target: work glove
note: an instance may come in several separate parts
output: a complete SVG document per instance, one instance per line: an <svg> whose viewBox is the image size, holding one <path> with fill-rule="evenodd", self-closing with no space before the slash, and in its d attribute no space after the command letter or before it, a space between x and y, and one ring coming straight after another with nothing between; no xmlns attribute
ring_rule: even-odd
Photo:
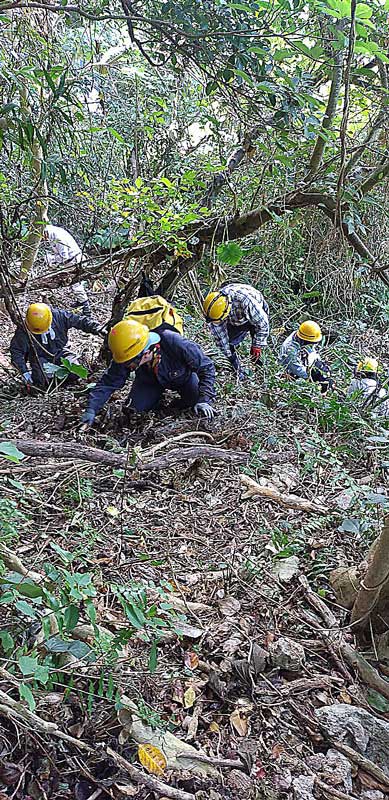
<svg viewBox="0 0 389 800"><path fill-rule="evenodd" d="M96 412L91 409L87 409L82 415L81 419L81 423L82 423L88 427L92 425L95 419L96 414L94 413Z"/></svg>
<svg viewBox="0 0 389 800"><path fill-rule="evenodd" d="M198 402L194 407L195 414L199 416L204 415L208 419L212 419L215 415L215 411L209 403L205 402Z"/></svg>
<svg viewBox="0 0 389 800"><path fill-rule="evenodd" d="M23 373L23 378L24 382L28 385L32 385L33 383L32 379L32 375L30 371L27 371Z"/></svg>
<svg viewBox="0 0 389 800"><path fill-rule="evenodd" d="M261 347L252 346L250 352L251 359L255 364L259 365L261 360L261 355L262 351Z"/></svg>

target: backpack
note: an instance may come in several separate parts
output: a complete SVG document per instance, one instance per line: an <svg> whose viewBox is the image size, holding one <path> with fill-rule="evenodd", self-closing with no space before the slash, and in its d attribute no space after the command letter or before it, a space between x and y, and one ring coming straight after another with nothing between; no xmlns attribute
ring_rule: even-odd
<svg viewBox="0 0 389 800"><path fill-rule="evenodd" d="M154 296L141 297L131 302L126 308L123 319L132 319L145 325L152 331L157 331L162 325L164 329L169 329L183 335L183 321L181 317L169 302L159 295L152 295Z"/></svg>

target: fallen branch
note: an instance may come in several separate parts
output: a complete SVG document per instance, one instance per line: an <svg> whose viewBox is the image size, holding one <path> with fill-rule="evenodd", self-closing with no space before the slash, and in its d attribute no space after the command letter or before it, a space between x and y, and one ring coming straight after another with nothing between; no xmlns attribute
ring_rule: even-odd
<svg viewBox="0 0 389 800"><path fill-rule="evenodd" d="M4 563L10 570L19 574L24 577L28 577L39 584L43 579L43 575L35 572L25 566L17 556L4 544L0 542L0 557Z"/></svg>
<svg viewBox="0 0 389 800"><path fill-rule="evenodd" d="M42 458L70 459L87 461L115 468L125 468L128 463L127 455L123 453L113 453L97 448L85 446L77 442L66 442L54 441L44 442L40 440L22 439L10 439L1 435L0 442L9 442L14 445L25 455ZM184 448L179 448L172 450L165 455L147 462L141 462L142 453L135 464L129 467L142 472L170 468L182 462L188 462L197 458L211 458L227 462L240 464L247 463L248 455L244 452L225 449L209 445L200 445Z"/></svg>
<svg viewBox="0 0 389 800"><path fill-rule="evenodd" d="M329 740L332 746L340 752L344 754L347 758L355 763L359 767L372 776L383 785L389 788L389 777L379 766L372 761L342 742Z"/></svg>
<svg viewBox="0 0 389 800"><path fill-rule="evenodd" d="M339 652L343 658L359 675L368 685L388 699L389 699L389 682L382 678L374 667L370 665L363 656L358 653L349 643L345 641L336 619L330 610L319 596L312 590L304 576L300 576L300 583L304 588L307 600L314 609L318 612L325 622L327 629L321 629L321 634L323 638L328 640Z"/></svg>
<svg viewBox="0 0 389 800"><path fill-rule="evenodd" d="M290 508L295 510L321 514L329 514L329 508L319 503L315 502L290 494L285 494L280 492L275 488L267 486L262 486L246 475L240 475L241 482L246 489L245 493L241 496L243 500L255 496L260 496L283 506L283 507Z"/></svg>

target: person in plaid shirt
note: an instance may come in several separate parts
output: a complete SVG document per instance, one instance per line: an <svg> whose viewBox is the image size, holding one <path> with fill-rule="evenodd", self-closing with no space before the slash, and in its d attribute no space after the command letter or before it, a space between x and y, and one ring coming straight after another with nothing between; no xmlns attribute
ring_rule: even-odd
<svg viewBox="0 0 389 800"><path fill-rule="evenodd" d="M269 308L261 293L251 285L236 283L226 283L218 291L209 293L203 302L203 308L207 322L209 322L211 331L217 345L230 362L239 379L243 380L247 376L240 364L235 348L241 343L249 332L252 338L251 357L254 363L260 364L262 348L266 346L269 333Z"/></svg>

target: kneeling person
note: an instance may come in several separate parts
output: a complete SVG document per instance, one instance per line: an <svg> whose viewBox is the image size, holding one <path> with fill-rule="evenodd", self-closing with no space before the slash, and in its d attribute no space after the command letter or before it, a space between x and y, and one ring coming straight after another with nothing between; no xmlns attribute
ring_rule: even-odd
<svg viewBox="0 0 389 800"><path fill-rule="evenodd" d="M217 345L230 362L234 370L240 379L244 379L246 375L240 364L235 348L242 342L249 332L252 342L250 353L252 361L256 364L260 363L262 348L266 347L269 334L269 308L261 293L249 284L230 283L222 286L219 291L209 293L202 304L206 320L210 325L211 331Z"/></svg>
<svg viewBox="0 0 389 800"><path fill-rule="evenodd" d="M377 360L373 358L367 357L360 361L355 368L354 376L348 388L348 396L358 393L361 408L371 408L379 416L389 417L389 399L387 391L381 385L378 375L379 365Z"/></svg>
<svg viewBox="0 0 389 800"><path fill-rule="evenodd" d="M306 321L301 324L297 330L291 333L283 343L279 352L279 361L283 365L288 376L296 379L311 380L320 384L322 394L326 393L328 389L334 387L334 383L331 377L331 371L329 365L320 359L320 355L316 346L322 341L322 333L319 325L313 321Z"/></svg>
<svg viewBox="0 0 389 800"><path fill-rule="evenodd" d="M49 363L59 365L62 357L77 363L77 359L67 348L69 330L73 328L95 335L100 335L100 327L98 323L86 317L69 312L53 308L43 303L34 303L29 305L26 314L25 321L26 331L22 326L18 327L11 341L10 350L12 362L22 375L26 384L33 384L39 387L47 386L52 377L45 372L45 364Z"/></svg>
<svg viewBox="0 0 389 800"><path fill-rule="evenodd" d="M166 388L177 391L180 397L179 407L184 408L192 407L196 414L202 414L211 419L215 412L211 405L214 397L215 369L213 362L204 353L198 345L169 330L164 330L157 334L137 321L125 319L115 325L109 333L108 342L113 358L110 365L89 396L88 406L82 417L82 422L91 425L99 411L115 391L122 388L130 377L131 372L135 372L135 378L128 399L128 408L138 412L157 410Z"/></svg>

